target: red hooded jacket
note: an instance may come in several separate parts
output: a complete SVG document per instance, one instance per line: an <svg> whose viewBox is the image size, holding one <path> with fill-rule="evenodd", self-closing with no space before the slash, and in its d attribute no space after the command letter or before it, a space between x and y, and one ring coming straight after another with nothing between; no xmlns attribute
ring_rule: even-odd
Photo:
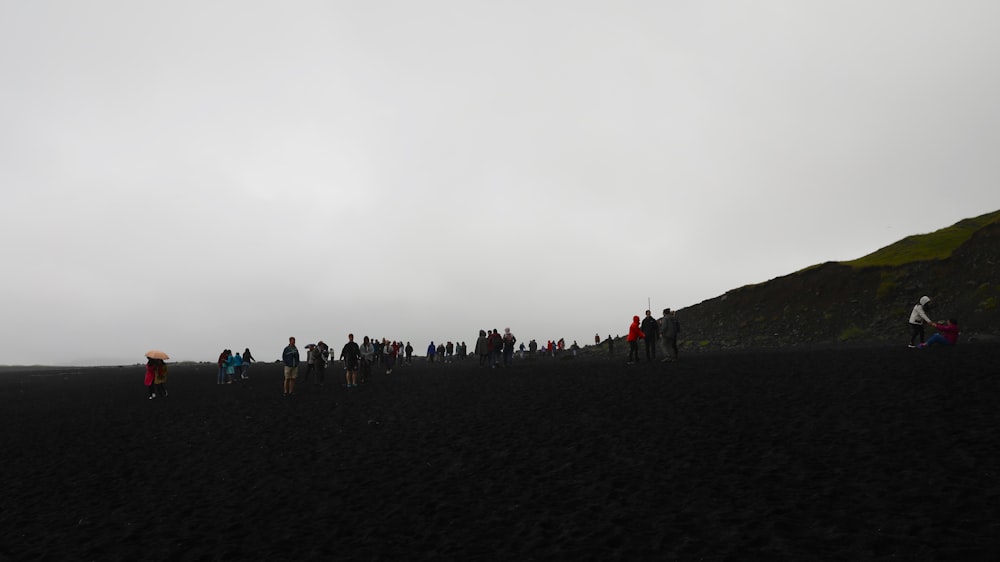
<svg viewBox="0 0 1000 562"><path fill-rule="evenodd" d="M627 337L627 341L631 342L645 337L640 327L640 316L634 316L633 321L629 328L629 331Z"/></svg>
<svg viewBox="0 0 1000 562"><path fill-rule="evenodd" d="M958 325L949 323L945 324L933 323L932 324L937 330L950 344L955 345L957 342L960 331Z"/></svg>

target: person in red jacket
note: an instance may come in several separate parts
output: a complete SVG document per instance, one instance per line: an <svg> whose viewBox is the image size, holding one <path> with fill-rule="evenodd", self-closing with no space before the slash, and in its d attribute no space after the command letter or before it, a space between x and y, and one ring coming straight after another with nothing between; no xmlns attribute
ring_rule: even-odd
<svg viewBox="0 0 1000 562"><path fill-rule="evenodd" d="M636 315L633 317L633 321L629 328L627 339L629 346L629 355L628 364L632 364L639 361L638 340L644 338L644 335L640 327L640 317Z"/></svg>
<svg viewBox="0 0 1000 562"><path fill-rule="evenodd" d="M958 324L956 319L952 318L942 323L931 323L939 332L933 335L924 343L919 344L917 348L925 348L932 345L953 345L957 344L958 337L960 332Z"/></svg>

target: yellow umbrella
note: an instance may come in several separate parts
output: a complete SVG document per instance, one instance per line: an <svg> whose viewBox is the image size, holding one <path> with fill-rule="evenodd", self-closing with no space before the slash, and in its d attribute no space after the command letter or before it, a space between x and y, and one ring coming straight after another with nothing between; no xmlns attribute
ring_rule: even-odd
<svg viewBox="0 0 1000 562"><path fill-rule="evenodd" d="M164 352L157 350L151 350L145 353L146 358L165 360L169 359L169 356Z"/></svg>

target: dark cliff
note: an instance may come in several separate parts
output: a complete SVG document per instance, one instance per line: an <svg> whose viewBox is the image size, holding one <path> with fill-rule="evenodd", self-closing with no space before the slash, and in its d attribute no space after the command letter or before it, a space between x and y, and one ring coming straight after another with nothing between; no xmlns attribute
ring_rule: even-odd
<svg viewBox="0 0 1000 562"><path fill-rule="evenodd" d="M762 283L732 290L721 296L677 311L682 324L681 346L689 351L700 350L856 343L904 342L908 340L907 322L911 308L923 294L933 299L929 315L935 320L956 318L962 328L962 341L1000 339L1000 222L993 222L978 228L946 258L922 260L891 266L861 266L830 262Z"/></svg>

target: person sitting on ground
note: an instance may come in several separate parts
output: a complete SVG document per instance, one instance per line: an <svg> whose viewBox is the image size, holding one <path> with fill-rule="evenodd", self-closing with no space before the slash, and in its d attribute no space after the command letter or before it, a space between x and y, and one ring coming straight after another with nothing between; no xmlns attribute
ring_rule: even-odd
<svg viewBox="0 0 1000 562"><path fill-rule="evenodd" d="M931 325L939 332L934 334L924 343L919 344L917 348L925 348L932 345L953 345L957 344L958 337L960 332L957 320L952 318L942 323L937 323L931 322Z"/></svg>

